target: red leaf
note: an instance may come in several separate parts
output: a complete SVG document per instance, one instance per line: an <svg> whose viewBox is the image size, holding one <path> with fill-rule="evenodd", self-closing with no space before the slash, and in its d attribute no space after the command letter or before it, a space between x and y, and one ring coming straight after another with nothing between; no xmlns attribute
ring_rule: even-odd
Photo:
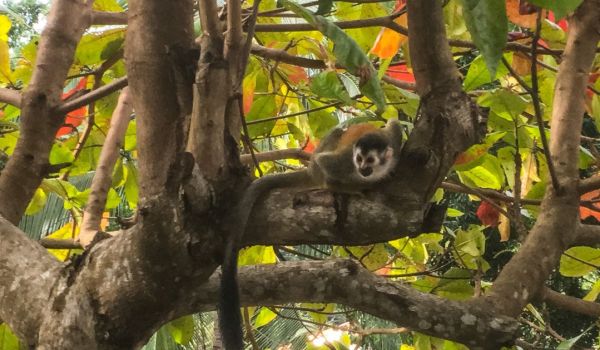
<svg viewBox="0 0 600 350"><path fill-rule="evenodd" d="M87 114L87 105L79 108L68 113L65 118L64 126L59 129L56 134L56 137L64 136L72 132L77 126L81 125ZM79 91L84 90L87 84L87 77L82 77L79 81L74 87L66 91L62 95L62 99L64 100L70 97Z"/></svg>
<svg viewBox="0 0 600 350"><path fill-rule="evenodd" d="M313 153L316 147L315 143L309 138L311 137L307 135L307 139L306 143L302 149L307 152L309 153Z"/></svg>
<svg viewBox="0 0 600 350"><path fill-rule="evenodd" d="M406 64L393 64L395 65L390 65L386 72L387 75L398 80L413 83L416 81L413 73L408 68Z"/></svg>
<svg viewBox="0 0 600 350"><path fill-rule="evenodd" d="M568 23L566 19L564 18L556 22L556 19L553 12L552 11L548 11L548 17L547 15L548 20L549 20L557 24L563 31L567 31L568 27Z"/></svg>
<svg viewBox="0 0 600 350"><path fill-rule="evenodd" d="M476 215L479 219L484 225L494 227L498 226L499 222L499 211L489 203L485 201L482 201L476 212Z"/></svg>

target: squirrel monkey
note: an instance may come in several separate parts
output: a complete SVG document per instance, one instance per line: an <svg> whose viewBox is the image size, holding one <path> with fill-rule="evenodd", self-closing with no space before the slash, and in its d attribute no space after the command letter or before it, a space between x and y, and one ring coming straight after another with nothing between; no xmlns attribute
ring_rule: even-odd
<svg viewBox="0 0 600 350"><path fill-rule="evenodd" d="M259 198L273 189L287 187L327 188L339 192L354 192L371 188L378 182L388 177L394 170L398 160L402 146L402 129L398 120L389 120L385 128L381 129L367 123L355 124L344 130L336 128L323 138L311 157L309 167L299 171L265 176L254 181L247 189L234 211L234 228L226 244L222 270L219 310L219 324L225 350L243 350L243 342L237 274L238 247L247 225L248 220L255 203Z"/></svg>

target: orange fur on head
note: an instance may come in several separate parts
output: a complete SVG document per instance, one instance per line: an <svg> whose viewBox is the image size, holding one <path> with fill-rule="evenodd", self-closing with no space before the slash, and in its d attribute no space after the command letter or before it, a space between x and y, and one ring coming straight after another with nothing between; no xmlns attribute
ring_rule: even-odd
<svg viewBox="0 0 600 350"><path fill-rule="evenodd" d="M366 123L361 123L359 124L353 124L349 126L341 137L338 144L338 149L344 148L355 143L360 137L367 133L379 130L376 126Z"/></svg>

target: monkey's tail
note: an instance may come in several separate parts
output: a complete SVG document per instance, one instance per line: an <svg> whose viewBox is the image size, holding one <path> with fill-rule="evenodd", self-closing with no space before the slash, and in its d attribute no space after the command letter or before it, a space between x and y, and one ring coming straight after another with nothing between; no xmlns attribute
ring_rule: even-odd
<svg viewBox="0 0 600 350"><path fill-rule="evenodd" d="M265 176L254 181L246 190L241 200L235 208L236 217L233 219L237 221L232 225L234 229L230 233L225 248L222 270L220 297L218 310L219 316L219 326L225 350L243 350L244 346L243 340L242 319L240 312L240 302L237 278L237 265L239 246L255 203L261 196L274 189L286 187L296 187L310 183L310 177L307 170Z"/></svg>

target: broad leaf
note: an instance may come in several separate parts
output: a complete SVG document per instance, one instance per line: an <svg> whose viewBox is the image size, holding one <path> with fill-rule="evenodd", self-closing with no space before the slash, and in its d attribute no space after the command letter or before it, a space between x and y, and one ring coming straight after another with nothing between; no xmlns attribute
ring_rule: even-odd
<svg viewBox="0 0 600 350"><path fill-rule="evenodd" d="M8 326L8 325L4 323L0 323L0 350L19 350L20 348L18 339Z"/></svg>
<svg viewBox="0 0 600 350"><path fill-rule="evenodd" d="M590 272L597 270L597 266L600 266L600 249L589 247L582 247L573 247L569 249L561 256L560 263L560 272L563 276L570 277L578 277L583 276Z"/></svg>
<svg viewBox="0 0 600 350"><path fill-rule="evenodd" d="M173 340L178 344L183 345L187 345L191 340L194 334L194 321L192 315L187 315L169 322L166 326L166 328L170 334Z"/></svg>
<svg viewBox="0 0 600 350"><path fill-rule="evenodd" d="M557 20L564 17L568 14L573 12L581 4L583 0L527 0L532 4L548 9L554 12L555 17Z"/></svg>
<svg viewBox="0 0 600 350"><path fill-rule="evenodd" d="M496 70L505 45L507 40L508 26L505 4L504 0L462 0L465 19L467 26L475 44L482 54L486 62L486 65L493 79L496 75Z"/></svg>
<svg viewBox="0 0 600 350"><path fill-rule="evenodd" d="M266 307L261 307L261 308L257 316L255 317L254 322L254 327L257 328L264 326L272 322L277 316L277 314L270 309Z"/></svg>

